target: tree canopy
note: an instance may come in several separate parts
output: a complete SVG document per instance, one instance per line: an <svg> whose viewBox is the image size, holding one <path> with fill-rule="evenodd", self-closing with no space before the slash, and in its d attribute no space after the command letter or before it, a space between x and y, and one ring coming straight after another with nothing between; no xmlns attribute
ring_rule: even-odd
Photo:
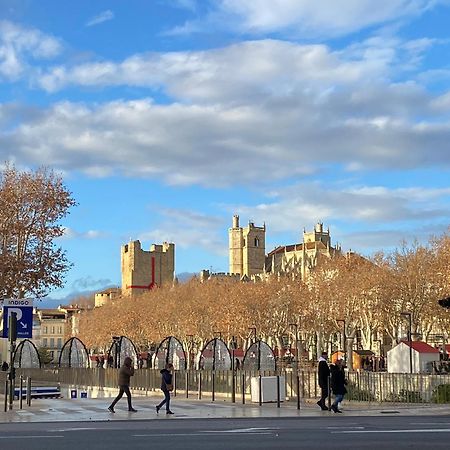
<svg viewBox="0 0 450 450"><path fill-rule="evenodd" d="M64 228L60 222L69 212L70 208L76 205L71 193L65 186L61 176L45 168L41 168L35 171L20 171L12 165L7 165L0 173L0 296L8 298L22 298L26 296L44 296L52 289L62 287L65 274L71 266L63 249L55 244L55 239L64 235Z"/></svg>

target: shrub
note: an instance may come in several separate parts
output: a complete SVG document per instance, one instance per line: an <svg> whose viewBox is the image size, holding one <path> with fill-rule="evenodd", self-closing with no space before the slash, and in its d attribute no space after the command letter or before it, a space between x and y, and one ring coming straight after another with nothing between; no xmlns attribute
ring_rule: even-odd
<svg viewBox="0 0 450 450"><path fill-rule="evenodd" d="M410 391L406 389L402 389L398 394L392 393L387 399L388 401L402 403L419 403L423 402L423 400L421 396L421 393L417 391Z"/></svg>
<svg viewBox="0 0 450 450"><path fill-rule="evenodd" d="M375 395L369 391L367 390L360 389L356 384L350 381L349 381L347 385L347 391L348 391L345 397L349 400L364 401L375 401L376 399Z"/></svg>
<svg viewBox="0 0 450 450"><path fill-rule="evenodd" d="M440 385L439 385L433 390L431 400L434 403L442 404L445 403L450 403L450 384L442 384Z"/></svg>

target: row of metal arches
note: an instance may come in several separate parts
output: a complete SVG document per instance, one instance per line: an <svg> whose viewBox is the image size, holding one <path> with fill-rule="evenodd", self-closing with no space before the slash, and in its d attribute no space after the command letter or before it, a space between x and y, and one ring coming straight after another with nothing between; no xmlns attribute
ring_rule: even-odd
<svg viewBox="0 0 450 450"><path fill-rule="evenodd" d="M233 368L237 368L234 364L234 350L230 350L222 339L214 338L207 343L197 357L195 367L199 369L212 370L229 370ZM175 337L169 336L161 342L152 358L152 367L156 369L162 369L169 363L173 364L174 368L178 370L183 370L187 368L188 362L187 355L181 342ZM275 370L275 356L269 345L262 341L257 341L248 348L243 359L241 368L245 370ZM90 358L88 350L80 339L72 337L64 345L61 350L58 363L59 367L79 368L90 367ZM131 357L135 366L138 367L138 352L133 342L125 336L121 336L113 340L107 355L107 365L114 367L120 367L126 357ZM25 339L19 343L14 354L14 368L40 368L42 364L37 348L31 340Z"/></svg>

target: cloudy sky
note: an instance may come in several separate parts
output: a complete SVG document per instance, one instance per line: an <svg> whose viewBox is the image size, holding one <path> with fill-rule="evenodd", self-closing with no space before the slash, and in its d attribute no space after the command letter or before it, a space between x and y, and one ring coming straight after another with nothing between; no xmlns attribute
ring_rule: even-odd
<svg viewBox="0 0 450 450"><path fill-rule="evenodd" d="M311 229L318 220L330 227L333 242L366 255L398 246L402 240L423 239L446 230L450 222L450 32L450 0L217 0L138 0L120 1L0 0L0 160L14 162L20 169L45 165L60 171L78 203L64 223L68 231L61 242L74 264L64 290L51 293L53 297L120 284L120 245L139 238L145 247L167 240L176 243L176 272L197 272L203 268L227 272L227 232L233 214L240 214L242 223L267 224L267 251L278 245L300 242L302 229Z"/></svg>

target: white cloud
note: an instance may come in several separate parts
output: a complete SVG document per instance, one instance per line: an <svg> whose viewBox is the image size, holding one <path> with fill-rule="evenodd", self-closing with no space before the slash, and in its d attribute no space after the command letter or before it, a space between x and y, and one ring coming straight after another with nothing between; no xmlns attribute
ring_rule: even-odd
<svg viewBox="0 0 450 450"><path fill-rule="evenodd" d="M284 32L308 39L316 37L335 37L355 32L365 28L377 26L410 17L418 16L439 3L448 4L447 0L377 0L375 8L373 0L261 0L244 1L240 0L219 0L219 2L211 2L211 12L207 17L188 22L182 27L177 27L176 32L202 32L218 28L256 34Z"/></svg>
<svg viewBox="0 0 450 450"><path fill-rule="evenodd" d="M112 20L114 17L114 12L110 10L106 10L91 18L86 22L85 27L89 27L100 24L104 22Z"/></svg>
<svg viewBox="0 0 450 450"><path fill-rule="evenodd" d="M51 92L59 90L69 85L94 86L111 86L124 85L164 89L171 95L182 100L209 102L224 101L233 101L276 94L281 96L293 93L298 89L323 94L338 87L387 80L405 68L405 62L411 63L411 52L419 59L419 46L408 46L408 42L402 42L398 39L378 39L373 38L340 51L333 51L325 45L303 45L275 40L246 41L220 49L205 51L175 52L163 54L137 54L118 63L112 61L87 63L72 67L61 66L55 67L42 74L36 81L45 89Z"/></svg>
<svg viewBox="0 0 450 450"><path fill-rule="evenodd" d="M61 52L62 46L59 40L51 36L47 35L36 29L23 27L8 21L0 21L0 78L12 81L19 79L24 73L28 67L30 59L40 60L52 58L56 56Z"/></svg>
<svg viewBox="0 0 450 450"><path fill-rule="evenodd" d="M80 232L75 230L72 228L68 227L64 227L64 233L62 237L60 239L68 240L69 239L96 239L100 238L105 237L105 233L97 230L89 230L84 232Z"/></svg>
<svg viewBox="0 0 450 450"><path fill-rule="evenodd" d="M158 211L162 217L162 221L155 229L141 234L138 239L142 241L149 241L153 243L170 242L175 242L178 248L200 248L214 253L223 256L227 255L228 251L221 235L226 225L222 220L216 217L187 210L171 208L159 208Z"/></svg>
<svg viewBox="0 0 450 450"><path fill-rule="evenodd" d="M301 242L303 227L310 231L317 222L321 222L330 229L333 245L339 241L345 251L351 249L360 253L367 254L382 250L387 251L400 246L402 239L411 242L417 239L422 242L426 242L432 234L439 235L447 229L450 218L450 189L443 189L413 188L413 189L377 187L366 187L342 188L338 184L304 183L282 189L266 203L254 205L229 205L225 207L230 213L236 213L252 219L258 226L265 222L267 228L266 247L268 251L280 245L292 244Z"/></svg>

